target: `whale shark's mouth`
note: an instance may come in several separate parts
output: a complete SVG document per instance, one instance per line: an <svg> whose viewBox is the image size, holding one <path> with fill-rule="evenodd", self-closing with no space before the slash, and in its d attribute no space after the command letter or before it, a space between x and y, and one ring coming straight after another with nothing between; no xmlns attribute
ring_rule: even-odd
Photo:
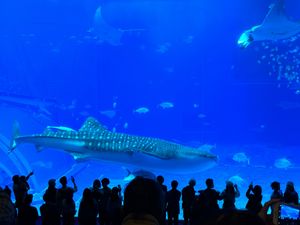
<svg viewBox="0 0 300 225"><path fill-rule="evenodd" d="M242 48L247 48L253 40L253 38L251 34L249 34L251 33L247 31L243 33L240 37L238 41L238 46Z"/></svg>

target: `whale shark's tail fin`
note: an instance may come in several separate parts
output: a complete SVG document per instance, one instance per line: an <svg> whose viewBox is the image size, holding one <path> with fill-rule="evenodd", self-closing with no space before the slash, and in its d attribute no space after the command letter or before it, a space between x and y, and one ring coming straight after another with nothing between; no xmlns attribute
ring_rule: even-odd
<svg viewBox="0 0 300 225"><path fill-rule="evenodd" d="M10 143L9 153L13 151L17 146L16 139L19 135L20 134L19 129L20 126L19 125L18 121L14 121L13 126L13 130L12 139Z"/></svg>

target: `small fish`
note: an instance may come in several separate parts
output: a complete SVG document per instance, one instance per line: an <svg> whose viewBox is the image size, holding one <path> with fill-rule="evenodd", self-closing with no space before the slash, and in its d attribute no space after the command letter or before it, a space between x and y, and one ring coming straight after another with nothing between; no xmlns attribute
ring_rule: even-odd
<svg viewBox="0 0 300 225"><path fill-rule="evenodd" d="M81 111L83 112L79 112L79 115L86 117L90 115L88 111Z"/></svg>
<svg viewBox="0 0 300 225"><path fill-rule="evenodd" d="M160 45L156 48L156 52L160 53L161 54L165 54L169 49L171 45L171 44L167 42L165 43Z"/></svg>
<svg viewBox="0 0 300 225"><path fill-rule="evenodd" d="M199 104L194 103L193 106L195 108L199 108Z"/></svg>
<svg viewBox="0 0 300 225"><path fill-rule="evenodd" d="M164 71L168 73L173 73L174 72L174 68L172 67L166 67L165 66Z"/></svg>
<svg viewBox="0 0 300 225"><path fill-rule="evenodd" d="M116 115L116 111L112 110L103 110L105 111L100 111L101 114L111 119L115 117Z"/></svg>
<svg viewBox="0 0 300 225"><path fill-rule="evenodd" d="M281 169L286 169L292 166L292 163L286 158L280 158L276 160L275 159L274 165L276 168Z"/></svg>
<svg viewBox="0 0 300 225"><path fill-rule="evenodd" d="M86 109L91 109L93 107L89 104L87 104L83 107Z"/></svg>
<svg viewBox="0 0 300 225"><path fill-rule="evenodd" d="M126 121L123 126L124 129L128 129L128 123Z"/></svg>
<svg viewBox="0 0 300 225"><path fill-rule="evenodd" d="M51 169L53 168L53 164L54 163L50 162L37 161L32 163L31 162L31 166L41 168L47 169Z"/></svg>
<svg viewBox="0 0 300 225"><path fill-rule="evenodd" d="M199 115L198 113L198 118L201 119L203 119L207 117L205 114L200 113Z"/></svg>
<svg viewBox="0 0 300 225"><path fill-rule="evenodd" d="M183 41L185 42L183 43L189 44L193 43L195 37L192 35L187 35L189 36L185 37Z"/></svg>
<svg viewBox="0 0 300 225"><path fill-rule="evenodd" d="M239 185L237 186L242 186L245 182L245 180L241 177L239 175L235 175L231 177L227 180L230 181L234 184Z"/></svg>
<svg viewBox="0 0 300 225"><path fill-rule="evenodd" d="M163 102L158 105L163 109L169 109L174 107L174 104L171 102Z"/></svg>
<svg viewBox="0 0 300 225"><path fill-rule="evenodd" d="M234 154L232 158L233 160L239 163L241 163L249 165L250 163L250 159L244 152L241 152Z"/></svg>
<svg viewBox="0 0 300 225"><path fill-rule="evenodd" d="M145 114L149 112L150 110L146 107L142 107L135 109L134 112L140 114Z"/></svg>

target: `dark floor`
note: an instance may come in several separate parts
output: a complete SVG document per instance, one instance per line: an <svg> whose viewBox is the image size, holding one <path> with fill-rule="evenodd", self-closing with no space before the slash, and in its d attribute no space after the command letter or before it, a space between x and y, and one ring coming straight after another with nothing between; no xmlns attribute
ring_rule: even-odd
<svg viewBox="0 0 300 225"><path fill-rule="evenodd" d="M39 219L36 225L41 225L42 224L41 221L41 217L39 217ZM179 225L183 225L183 221L179 221ZM76 220L75 225L78 225L77 221L77 217Z"/></svg>

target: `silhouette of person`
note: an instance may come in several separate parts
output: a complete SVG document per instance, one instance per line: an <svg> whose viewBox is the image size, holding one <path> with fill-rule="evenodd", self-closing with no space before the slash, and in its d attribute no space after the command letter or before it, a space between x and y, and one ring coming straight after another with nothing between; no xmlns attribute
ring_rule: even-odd
<svg viewBox="0 0 300 225"><path fill-rule="evenodd" d="M102 187L101 191L102 193L100 202L99 207L99 224L102 225L108 225L109 223L107 208L108 201L111 195L111 188L108 187L108 186L110 182L108 178L103 178L101 181Z"/></svg>
<svg viewBox="0 0 300 225"><path fill-rule="evenodd" d="M67 187L65 191L65 197L62 202L61 214L62 216L62 224L65 225L74 225L75 223L75 219L74 217L76 213L75 203L73 199L74 188Z"/></svg>
<svg viewBox="0 0 300 225"><path fill-rule="evenodd" d="M97 201L93 198L93 194L91 190L87 188L86 188L83 193L83 195L80 204L78 215L78 219L79 225L96 225L97 223L97 217L99 209L98 210L98 205Z"/></svg>
<svg viewBox="0 0 300 225"><path fill-rule="evenodd" d="M248 199L248 201L246 205L246 209L248 209L250 213L257 214L259 213L262 208L262 190L261 186L257 185L256 184L253 188L253 184L251 183L248 188L247 193L246 191L246 196Z"/></svg>
<svg viewBox="0 0 300 225"><path fill-rule="evenodd" d="M165 186L164 183L164 177L162 175L158 175L156 178L157 181L162 189L164 196L163 195L164 201L165 202L166 202L167 188L166 184ZM166 216L166 210L164 210L164 217L163 215L164 220L163 222L165 225L166 220L165 222ZM166 208L165 206L164 209Z"/></svg>
<svg viewBox="0 0 300 225"><path fill-rule="evenodd" d="M15 204L16 208L19 208L24 202L24 201L29 189L30 189L28 182L27 182L29 179L33 174L33 172L30 172L26 177L24 176L15 175L12 177L13 183L13 190L15 197L16 201Z"/></svg>
<svg viewBox="0 0 300 225"><path fill-rule="evenodd" d="M282 200L283 199L283 195L281 190L280 189L280 183L276 181L275 181L271 183L271 187L273 191L271 195L271 200L274 199L278 199Z"/></svg>
<svg viewBox="0 0 300 225"><path fill-rule="evenodd" d="M175 224L173 225L178 225L178 219L180 211L180 209L179 202L181 197L181 193L178 189L177 191L178 183L178 181L174 180L171 183L172 190L171 188L171 190L167 192L166 201L166 206L168 217L168 225Z"/></svg>
<svg viewBox="0 0 300 225"><path fill-rule="evenodd" d="M43 196L43 199L45 202L40 208L41 217L42 221L42 225L60 225L60 213L56 203L56 196L57 194L56 183L55 179L50 179L48 182L48 188Z"/></svg>
<svg viewBox="0 0 300 225"><path fill-rule="evenodd" d="M299 199L298 194L295 190L294 185L294 183L290 181L288 183L287 181L286 187L283 198L283 200L285 203L298 205L299 203Z"/></svg>
<svg viewBox="0 0 300 225"><path fill-rule="evenodd" d="M43 196L44 201L46 202L50 202L54 204L56 204L56 199L57 201L56 197L57 195L56 180L54 179L50 179L48 182L48 187Z"/></svg>
<svg viewBox="0 0 300 225"><path fill-rule="evenodd" d="M124 218L121 225L163 225L158 222L162 221L163 213L164 209L163 194L162 190L158 183L154 180L141 177L137 177L128 184L125 190L124 197Z"/></svg>
<svg viewBox="0 0 300 225"><path fill-rule="evenodd" d="M36 225L36 223L38 219L38 212L36 207L31 206L32 201L33 199L33 195L31 194L27 194L24 200L24 204L19 208L18 215L18 225Z"/></svg>
<svg viewBox="0 0 300 225"><path fill-rule="evenodd" d="M64 176L60 178L59 181L60 182L62 186L57 190L56 201L57 206L60 212L62 212L62 207L64 199L66 199L67 191L73 190L72 191L73 193L77 192L77 186L75 182L75 180L73 176L71 176L71 180L73 184L73 188L67 186L67 180L66 176Z"/></svg>
<svg viewBox="0 0 300 225"><path fill-rule="evenodd" d="M108 220L110 225L120 225L122 220L121 216L122 204L122 199L120 194L121 190L120 186L116 187L113 187L112 189L110 198L108 200L107 206Z"/></svg>
<svg viewBox="0 0 300 225"><path fill-rule="evenodd" d="M184 225L186 225L190 223L191 217L191 213L192 207L194 203L195 199L195 192L194 188L196 184L196 182L193 178L189 181L189 185L183 188L181 194L182 192L182 204L184 221Z"/></svg>
<svg viewBox="0 0 300 225"><path fill-rule="evenodd" d="M226 187L224 191L220 194L220 199L224 200L223 201L223 203L222 210L226 212L231 211L236 209L235 204L235 199L240 196L240 193L236 184L234 184L230 181L227 181L226 183Z"/></svg>
<svg viewBox="0 0 300 225"><path fill-rule="evenodd" d="M15 207L11 200L11 190L7 187L3 188L5 189L0 188L0 224L3 225L15 225L16 222L17 212Z"/></svg>
<svg viewBox="0 0 300 225"><path fill-rule="evenodd" d="M96 201L98 205L99 206L101 198L102 198L103 193L101 189L101 183L99 179L95 179L93 182L93 186L91 188L92 195L93 197Z"/></svg>
<svg viewBox="0 0 300 225"><path fill-rule="evenodd" d="M195 212L199 215L202 215L202 220L206 222L215 221L215 220L220 213L220 209L218 204L218 200L221 200L220 192L215 190L214 187L214 183L213 179L209 178L207 178L205 184L206 182L206 189L200 191L200 196L199 196L201 204L203 204L199 211L200 212Z"/></svg>

